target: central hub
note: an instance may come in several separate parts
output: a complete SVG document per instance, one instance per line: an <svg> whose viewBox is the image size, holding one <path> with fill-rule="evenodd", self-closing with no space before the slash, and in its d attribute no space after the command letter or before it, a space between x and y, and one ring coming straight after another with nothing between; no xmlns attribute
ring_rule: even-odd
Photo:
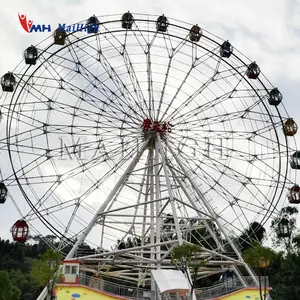
<svg viewBox="0 0 300 300"><path fill-rule="evenodd" d="M149 138L150 137L155 137L158 132L163 140L166 138L167 134L167 133L171 133L173 125L169 122L160 122L156 120L153 120L149 118L146 119L145 118L142 125L142 129L145 140Z"/></svg>

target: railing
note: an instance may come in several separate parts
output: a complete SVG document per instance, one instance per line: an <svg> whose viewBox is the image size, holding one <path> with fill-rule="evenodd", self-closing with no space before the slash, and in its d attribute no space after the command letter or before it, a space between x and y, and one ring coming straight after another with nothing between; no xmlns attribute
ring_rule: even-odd
<svg viewBox="0 0 300 300"><path fill-rule="evenodd" d="M201 300L208 299L216 297L230 293L241 289L245 287L243 283L237 278L234 278L236 279L226 281L209 288L197 289L196 295L197 299L197 300ZM249 276L250 277L243 277L247 287L257 287L257 285L253 278ZM269 287L269 282L267 277L266 280L266 287ZM264 278L262 278L262 284L264 287Z"/></svg>
<svg viewBox="0 0 300 300"><path fill-rule="evenodd" d="M155 299L155 292L149 290L117 284L97 278L84 275L79 275L79 284L113 295L117 295L128 299L139 300L150 300ZM164 300L187 300L187 297L183 296L180 296L176 293L171 294L157 293L157 299Z"/></svg>
<svg viewBox="0 0 300 300"><path fill-rule="evenodd" d="M154 298L153 296L154 292L148 290L117 284L107 281L93 277L81 275L79 277L79 284L81 284L103 292L115 295L117 295L130 299L137 299L150 300Z"/></svg>
<svg viewBox="0 0 300 300"><path fill-rule="evenodd" d="M79 284L110 294L115 295L121 296L128 299L141 300L148 300L155 299L155 292L149 290L117 284L97 278L84 275L79 275ZM200 289L195 290L197 300L203 300L213 298L233 292L245 288L241 281L237 278L226 281L218 284L212 287ZM183 296L176 293L170 294L158 293L156 299L167 300L184 300L188 299L187 296ZM247 287L258 287L252 277L242 277L245 281ZM268 277L266 279L266 286L269 287ZM262 278L262 286L264 286L264 278Z"/></svg>

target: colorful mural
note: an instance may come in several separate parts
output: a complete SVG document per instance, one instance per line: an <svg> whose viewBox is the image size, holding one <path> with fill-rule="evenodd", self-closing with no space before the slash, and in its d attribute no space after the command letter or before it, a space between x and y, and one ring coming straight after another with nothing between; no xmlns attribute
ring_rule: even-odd
<svg viewBox="0 0 300 300"><path fill-rule="evenodd" d="M76 285L58 285L56 291L54 299L59 300L115 300L126 299L124 298L111 296L107 294L101 293L87 287Z"/></svg>
<svg viewBox="0 0 300 300"><path fill-rule="evenodd" d="M229 295L218 297L210 300L260 300L259 290L254 288L248 288L229 294ZM272 299L268 296L267 295L267 300L271 300ZM267 292L268 294L268 291Z"/></svg>
<svg viewBox="0 0 300 300"><path fill-rule="evenodd" d="M128 299L124 298L107 294L79 285L58 285L56 291L54 299L59 300L113 300ZM230 294L225 296L218 297L210 300L260 300L259 290L252 288L247 288L249 289L244 289ZM267 296L267 300L271 300L271 298Z"/></svg>

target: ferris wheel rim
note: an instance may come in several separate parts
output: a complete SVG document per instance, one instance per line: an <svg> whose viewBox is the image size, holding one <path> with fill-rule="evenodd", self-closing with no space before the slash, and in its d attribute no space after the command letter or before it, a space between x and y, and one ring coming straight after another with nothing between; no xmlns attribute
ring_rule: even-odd
<svg viewBox="0 0 300 300"><path fill-rule="evenodd" d="M58 53L64 49L69 47L69 44L65 46L56 51L55 53ZM270 117L271 115L269 111L269 110L264 102L262 102L266 109L266 110ZM113 33L120 32L124 32L124 30L119 30L112 32ZM256 91L254 87L248 82L249 86L251 86L252 90ZM283 120L278 110L278 113L282 123L283 123ZM199 46L205 49L203 45L197 44L197 48ZM20 95L22 91L25 87L25 84L20 91L19 94ZM84 39L87 39L91 37L92 36L86 36ZM227 64L229 62L223 59L221 59ZM118 20L112 21L113 22L120 22L119 18ZM277 137L277 141L280 147L280 143ZM277 192L277 188L274 195L274 199ZM29 81L32 75L26 80ZM277 133L275 127L274 127L276 135L277 136ZM17 180L19 185L20 185L21 188L21 183ZM283 189L281 189L281 194L283 193ZM9 143L9 139L8 142L8 147L10 147ZM243 62L244 65L247 66L246 63ZM142 20L144 21L148 21L149 23L149 20ZM156 31L149 31L153 33ZM272 123L274 126L274 123L272 119ZM287 137L285 137L286 141L287 143ZM9 152L10 154L10 159L11 157L11 152ZM278 200L279 202L280 197L279 195ZM55 55L54 52L51 56ZM40 68L42 65L42 64L38 67ZM29 70L30 66L29 66L27 70ZM16 173L14 169L14 171L16 177ZM52 46L54 45L50 45L49 48ZM18 88L17 87L15 92L16 92ZM104 33L102 34L108 34L106 33L108 32ZM171 36L174 38L175 38L175 36ZM267 91L268 91L266 88L264 89ZM101 35L101 32L98 34ZM80 41L83 40L83 39L80 39ZM248 80L244 78L247 81L250 81ZM156 21L152 21L153 23ZM205 37L203 34L203 38ZM25 197L29 199L27 196ZM278 180L277 183L279 184ZM73 35L73 34L74 33L70 34ZM214 55L216 55L215 52ZM37 72L37 71L38 70L34 71ZM26 73L22 74L25 75L25 74ZM260 78L259 81L261 81ZM19 97L16 98L19 99ZM288 164L288 163L289 162L285 163ZM47 58L48 59L51 57Z"/></svg>

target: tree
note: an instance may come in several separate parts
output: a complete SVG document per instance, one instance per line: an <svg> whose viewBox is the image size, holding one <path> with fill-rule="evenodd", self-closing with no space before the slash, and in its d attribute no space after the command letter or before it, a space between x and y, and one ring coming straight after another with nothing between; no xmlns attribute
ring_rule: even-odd
<svg viewBox="0 0 300 300"><path fill-rule="evenodd" d="M42 235L36 235L30 237L31 242L34 242L36 246L36 248L39 253L43 253L44 252L51 246L53 247L57 247L59 244L59 242L56 236L52 235L40 236Z"/></svg>
<svg viewBox="0 0 300 300"><path fill-rule="evenodd" d="M201 247L213 250L217 248L216 238L217 240L221 241L221 236L219 231L214 222L208 221L205 222L196 220L198 221L190 225L192 225L196 226L189 234L188 240L192 243L201 246ZM215 237L215 238L211 234L212 232Z"/></svg>
<svg viewBox="0 0 300 300"><path fill-rule="evenodd" d="M8 272L4 271L0 271L0 299L3 300L16 300L20 299L21 292L17 287L13 285L9 277L9 276Z"/></svg>
<svg viewBox="0 0 300 300"><path fill-rule="evenodd" d="M266 273L265 269L269 266L271 260L276 256L275 252L271 249L263 246L257 242L254 242L252 246L244 252L243 258L246 263L255 268L258 269L259 279L259 284L260 296L261 300L265 300L266 298ZM261 276L264 276L264 295L262 295L262 285Z"/></svg>
<svg viewBox="0 0 300 300"><path fill-rule="evenodd" d="M32 264L32 268L30 274L32 279L42 286L47 286L49 295L51 295L53 288L54 283L57 278L58 274L57 274L63 258L61 254L60 253L55 251L50 248L43 254L39 256L41 257Z"/></svg>
<svg viewBox="0 0 300 300"><path fill-rule="evenodd" d="M33 244L21 244L7 241L0 238L0 270L4 270L9 273L9 277L13 285L21 291L20 300L35 300L38 296L40 294L41 288L37 283L32 281L29 274L30 273L31 265L38 255L42 253L40 248L37 243Z"/></svg>
<svg viewBox="0 0 300 300"><path fill-rule="evenodd" d="M192 244L185 243L174 247L171 253L172 259L173 264L177 266L181 270L185 273L191 287L191 291L190 295L192 299L200 267L205 264L205 260L200 257L202 250L200 246Z"/></svg>
<svg viewBox="0 0 300 300"><path fill-rule="evenodd" d="M272 287L272 295L273 299L280 300L292 300L299 299L300 291L299 281L300 275L300 257L299 253L291 253L287 255L283 255L283 253L279 253L275 259L273 260L268 269L268 273L270 284Z"/></svg>
<svg viewBox="0 0 300 300"><path fill-rule="evenodd" d="M300 249L300 234L298 234L293 237L292 242L294 246L297 250L298 252Z"/></svg>
<svg viewBox="0 0 300 300"><path fill-rule="evenodd" d="M256 241L260 243L262 242L265 236L266 229L259 223L257 222L251 222L249 226L237 239L237 243L242 253L246 250L251 247L252 243Z"/></svg>

